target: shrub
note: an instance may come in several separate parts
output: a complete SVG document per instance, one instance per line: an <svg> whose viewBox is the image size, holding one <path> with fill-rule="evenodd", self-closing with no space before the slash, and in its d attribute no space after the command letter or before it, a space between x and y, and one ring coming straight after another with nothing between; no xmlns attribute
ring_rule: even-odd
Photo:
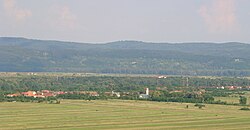
<svg viewBox="0 0 250 130"><path fill-rule="evenodd" d="M241 108L238 110L250 111L250 108L244 107L245 108Z"/></svg>
<svg viewBox="0 0 250 130"><path fill-rule="evenodd" d="M198 109L203 109L201 108L206 106L204 104L197 103L193 106L200 108Z"/></svg>

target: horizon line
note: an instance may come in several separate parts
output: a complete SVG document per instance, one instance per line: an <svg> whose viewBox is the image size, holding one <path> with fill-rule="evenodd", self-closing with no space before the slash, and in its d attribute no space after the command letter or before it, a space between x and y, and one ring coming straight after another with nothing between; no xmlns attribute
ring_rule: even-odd
<svg viewBox="0 0 250 130"><path fill-rule="evenodd" d="M31 40L41 41L56 42L72 43L77 44L105 44L117 42L137 42L156 44L188 44L192 43L197 44L222 44L233 43L246 44L250 44L246 42L232 41L218 42L208 41L196 41L180 42L155 42L151 41L135 40L117 40L102 42L90 42L74 41L66 40L50 39L45 39L35 38L31 38L15 36L0 36L0 38L11 38Z"/></svg>

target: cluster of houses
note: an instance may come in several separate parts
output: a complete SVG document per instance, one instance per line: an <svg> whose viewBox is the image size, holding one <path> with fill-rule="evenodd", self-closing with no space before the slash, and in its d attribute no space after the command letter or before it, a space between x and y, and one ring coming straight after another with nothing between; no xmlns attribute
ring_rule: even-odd
<svg viewBox="0 0 250 130"><path fill-rule="evenodd" d="M69 94L85 94L91 96L99 96L99 93L95 91L83 91L71 92L57 91L44 90L40 91L30 91L18 93L5 95L8 97L16 97L21 96L30 97L39 98L54 97L58 95ZM114 96L119 98L120 97L125 95L129 95L131 93L127 92L123 92L123 93L113 91L111 92L105 92L104 94L107 96ZM146 88L146 92L144 93L137 93L139 94L139 98L140 98L144 99L149 98L149 90L150 89Z"/></svg>
<svg viewBox="0 0 250 130"><path fill-rule="evenodd" d="M59 91L55 91L44 90L40 91L30 91L18 93L5 95L8 97L14 97L21 96L30 97L39 98L54 97L61 94L65 94L67 92Z"/></svg>
<svg viewBox="0 0 250 130"><path fill-rule="evenodd" d="M218 89L226 89L231 90L242 89L242 87L238 86L223 86L219 87L215 87Z"/></svg>
<svg viewBox="0 0 250 130"><path fill-rule="evenodd" d="M85 94L91 96L97 96L95 97L99 96L99 93L95 91L78 91L80 92L75 92L76 93L79 94ZM73 92L69 92L71 94L75 94ZM69 93L67 92L65 92L67 93Z"/></svg>
<svg viewBox="0 0 250 130"><path fill-rule="evenodd" d="M208 88L218 89L225 90L250 90L250 86L200 86L199 88L205 89Z"/></svg>
<svg viewBox="0 0 250 130"><path fill-rule="evenodd" d="M221 89L225 90L223 89L230 90L239 90L243 89L250 90L250 86L244 86L246 87L238 86L202 86L199 88L212 88L217 89Z"/></svg>
<svg viewBox="0 0 250 130"><path fill-rule="evenodd" d="M54 97L58 95L69 94L86 94L92 96L99 96L99 93L94 91L84 91L72 92L56 91L43 90L41 91L30 91L18 93L5 95L8 97L14 97L21 96L30 97L39 98Z"/></svg>
<svg viewBox="0 0 250 130"><path fill-rule="evenodd" d="M166 76L160 75L162 76L158 76L158 79L166 79L168 77Z"/></svg>
<svg viewBox="0 0 250 130"><path fill-rule="evenodd" d="M115 96L119 98L119 96L120 98L122 94L119 92L111 91L113 92L105 92L104 94L108 96ZM125 94L127 94L126 92Z"/></svg>
<svg viewBox="0 0 250 130"><path fill-rule="evenodd" d="M68 94L85 94L91 96L100 96L98 92L94 91L81 91L73 92L55 91L46 90L42 90L40 91L30 91L5 95L8 97L14 97L21 96L39 98L54 97L59 95ZM206 92L205 89L206 88L225 89L232 90L243 89L243 87L235 86L230 86L212 87L208 87L202 86L200 91L197 91L197 93L198 95L203 94ZM155 92L153 90L149 90L149 88L145 88L145 92L138 92L132 93L133 96L134 95L139 95L139 98L142 99L147 99L150 97L150 93L151 93ZM118 98L122 96L131 95L131 94L130 92L118 92L112 91L110 92L105 92L104 95L109 96L118 97ZM174 90L169 93L179 93L183 92L183 90ZM166 90L167 88L168 87L165 87L161 88L156 88L156 90ZM250 87L246 87L249 89L250 91Z"/></svg>

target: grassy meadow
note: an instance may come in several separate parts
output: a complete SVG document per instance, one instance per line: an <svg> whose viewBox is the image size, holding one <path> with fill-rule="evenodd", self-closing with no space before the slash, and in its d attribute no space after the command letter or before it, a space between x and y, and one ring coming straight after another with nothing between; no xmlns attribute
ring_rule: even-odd
<svg viewBox="0 0 250 130"><path fill-rule="evenodd" d="M59 104L47 104L31 103L9 102L0 103L0 130L7 130L40 129L61 130L74 129L78 130L87 129L85 130L98 129L130 130L147 129L162 129L181 130L185 129L192 130L198 129L203 130L210 130L214 129L221 130L225 129L234 130L239 130L250 129L250 111L243 111L239 110L240 106L235 106L213 105L209 104L204 108L200 109L194 106L194 104L180 103L153 102L145 101L114 100L83 101L82 100L64 100ZM189 107L185 108L187 104Z"/></svg>
<svg viewBox="0 0 250 130"><path fill-rule="evenodd" d="M218 100L223 101L227 101L225 102L234 104L235 102L235 104L239 103L240 95L234 94L236 95L232 95L228 97L214 97L215 99L215 101L220 101ZM247 99L247 105L250 105L250 92L246 91L244 95Z"/></svg>
<svg viewBox="0 0 250 130"><path fill-rule="evenodd" d="M215 97L215 101L220 101L218 100L222 101L226 101L228 103L234 104L235 103L239 103L239 97Z"/></svg>

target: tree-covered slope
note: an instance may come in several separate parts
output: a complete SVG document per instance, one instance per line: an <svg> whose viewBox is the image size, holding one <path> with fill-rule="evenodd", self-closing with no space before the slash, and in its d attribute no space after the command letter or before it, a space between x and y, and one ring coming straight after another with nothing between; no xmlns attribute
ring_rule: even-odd
<svg viewBox="0 0 250 130"><path fill-rule="evenodd" d="M0 71L5 71L10 72L15 71L19 72L26 71L33 71L40 72L38 71L53 72L85 72L108 73L126 73L130 74L134 73L141 74L164 74L179 75L183 74L188 75L212 75L235 76L243 76L250 75L250 45L241 43L180 43L176 44L164 43L149 43L134 41L121 41L103 44L74 43L72 42L48 41L42 40L34 40L22 38L14 38L2 37L0 40Z"/></svg>

